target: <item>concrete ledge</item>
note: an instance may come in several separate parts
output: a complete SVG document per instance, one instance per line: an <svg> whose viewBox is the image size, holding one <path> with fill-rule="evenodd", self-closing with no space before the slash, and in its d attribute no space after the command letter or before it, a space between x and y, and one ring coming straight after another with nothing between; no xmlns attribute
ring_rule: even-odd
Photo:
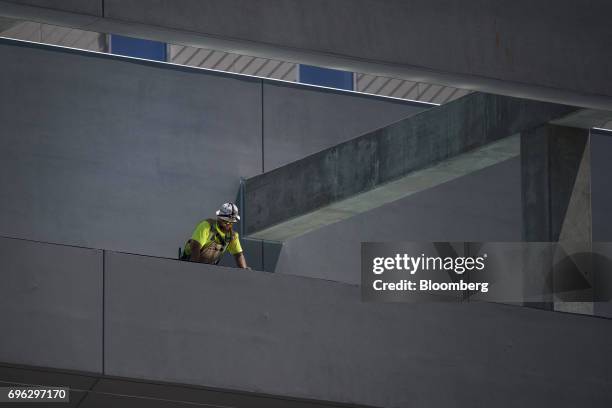
<svg viewBox="0 0 612 408"><path fill-rule="evenodd" d="M388 407L463 406L542 406L575 407L587 401L590 407L606 407L612 404L612 376L606 356L612 339L612 327L608 320L495 304L389 304L360 302L360 287L321 280L228 269L125 254L107 253L105 365L107 375L177 382L263 393Z"/></svg>
<svg viewBox="0 0 612 408"><path fill-rule="evenodd" d="M19 364L26 364L102 373L102 251L98 250L40 243L8 238L0 238L0 348L0 361Z"/></svg>
<svg viewBox="0 0 612 408"><path fill-rule="evenodd" d="M0 253L4 260L0 294L0 312L5 329L0 337L0 359L8 362L69 369L144 380L181 383L290 397L390 407L461 406L542 406L573 407L588 402L589 407L608 407L612 402L612 375L606 358L612 336L609 320L495 304L434 304L362 303L358 286L280 274L259 273L135 255L106 252L104 267L104 332L100 320L101 306L100 251L0 238ZM33 252L42 256L31 262L24 260ZM104 355L104 372L99 366ZM104 333L104 354L100 348Z"/></svg>

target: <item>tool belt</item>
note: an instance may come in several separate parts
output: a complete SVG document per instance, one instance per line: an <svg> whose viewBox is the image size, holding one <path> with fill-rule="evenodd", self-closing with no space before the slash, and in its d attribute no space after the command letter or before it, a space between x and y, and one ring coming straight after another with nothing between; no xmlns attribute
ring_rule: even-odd
<svg viewBox="0 0 612 408"><path fill-rule="evenodd" d="M202 247L200 253L200 257L204 263L213 264L217 265L225 251L226 247L223 245L213 241L211 241Z"/></svg>

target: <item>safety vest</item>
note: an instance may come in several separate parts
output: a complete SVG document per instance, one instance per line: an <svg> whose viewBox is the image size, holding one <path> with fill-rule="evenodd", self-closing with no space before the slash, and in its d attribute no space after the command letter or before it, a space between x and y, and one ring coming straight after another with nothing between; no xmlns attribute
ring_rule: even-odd
<svg viewBox="0 0 612 408"><path fill-rule="evenodd" d="M209 232L208 241L202 244L200 255L200 258L203 259L205 263L217 265L227 248L234 238L234 230L231 231L223 237L216 228L216 222L212 219L206 219L210 227ZM184 260L188 260L190 256L186 255L182 255ZM188 239L187 245L191 246L192 239Z"/></svg>

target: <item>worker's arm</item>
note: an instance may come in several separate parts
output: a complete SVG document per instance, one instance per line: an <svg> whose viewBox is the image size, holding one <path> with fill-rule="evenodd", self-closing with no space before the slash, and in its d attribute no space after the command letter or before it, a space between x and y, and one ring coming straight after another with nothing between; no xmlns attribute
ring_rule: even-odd
<svg viewBox="0 0 612 408"><path fill-rule="evenodd" d="M190 253L190 259L188 259L192 262L200 262L200 256L202 245L197 241L192 239L189 244L191 252Z"/></svg>
<svg viewBox="0 0 612 408"><path fill-rule="evenodd" d="M249 269L246 263L246 260L243 254L243 252L241 252L234 255L236 262L236 263L239 268L248 269Z"/></svg>
<svg viewBox="0 0 612 408"><path fill-rule="evenodd" d="M194 262L203 262L201 255L202 246L208 241L209 232L210 228L210 224L206 221L201 221L196 227L188 244L190 248L190 256L189 261Z"/></svg>

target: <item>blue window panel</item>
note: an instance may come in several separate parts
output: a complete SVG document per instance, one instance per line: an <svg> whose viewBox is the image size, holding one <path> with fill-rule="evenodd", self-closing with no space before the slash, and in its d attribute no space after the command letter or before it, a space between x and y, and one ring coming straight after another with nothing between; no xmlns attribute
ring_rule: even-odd
<svg viewBox="0 0 612 408"><path fill-rule="evenodd" d="M304 83L341 89L352 90L354 89L353 84L353 73L350 72L307 65L299 65L299 82Z"/></svg>
<svg viewBox="0 0 612 408"><path fill-rule="evenodd" d="M111 37L111 53L121 55L135 57L152 60L162 61L166 61L167 58L166 43L117 35L112 34Z"/></svg>

